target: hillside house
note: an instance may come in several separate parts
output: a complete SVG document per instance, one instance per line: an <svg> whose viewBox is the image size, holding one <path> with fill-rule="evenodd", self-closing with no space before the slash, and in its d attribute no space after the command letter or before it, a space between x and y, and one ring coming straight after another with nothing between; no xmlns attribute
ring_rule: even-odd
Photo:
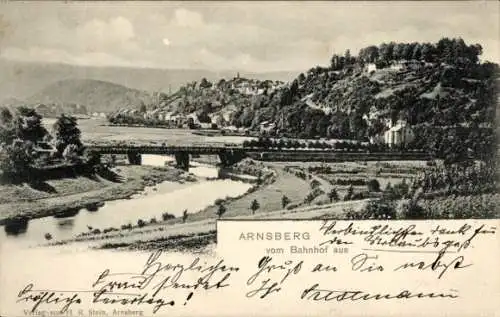
<svg viewBox="0 0 500 317"><path fill-rule="evenodd" d="M377 70L377 67L375 63L368 63L366 66L366 71L369 72Z"/></svg>
<svg viewBox="0 0 500 317"><path fill-rule="evenodd" d="M384 132L384 142L390 147L395 147L408 144L414 140L414 134L411 128L407 123L407 122L403 120L399 120L394 126L391 121L390 126L388 130Z"/></svg>
<svg viewBox="0 0 500 317"><path fill-rule="evenodd" d="M260 133L269 133L275 129L276 128L276 124L272 122L266 121L264 121L260 123L259 128Z"/></svg>
<svg viewBox="0 0 500 317"><path fill-rule="evenodd" d="M381 144L385 142L384 134L379 135L371 136L369 139L369 143L372 144Z"/></svg>
<svg viewBox="0 0 500 317"><path fill-rule="evenodd" d="M39 155L41 154L50 155L54 155L57 153L57 149L51 144L48 142L39 141L35 143L34 149Z"/></svg>
<svg viewBox="0 0 500 317"><path fill-rule="evenodd" d="M232 125L233 126L228 126L223 128L222 130L226 132L230 132L233 133L238 132L238 128L237 127Z"/></svg>
<svg viewBox="0 0 500 317"><path fill-rule="evenodd" d="M392 64L391 63L390 69L400 71L398 70L402 70L404 67L404 66L403 62L397 61L399 62L396 62Z"/></svg>
<svg viewBox="0 0 500 317"><path fill-rule="evenodd" d="M422 67L426 65L426 63L424 62L419 61L415 60L402 60L394 62L390 65L390 69L397 70L402 70L406 69L417 70Z"/></svg>

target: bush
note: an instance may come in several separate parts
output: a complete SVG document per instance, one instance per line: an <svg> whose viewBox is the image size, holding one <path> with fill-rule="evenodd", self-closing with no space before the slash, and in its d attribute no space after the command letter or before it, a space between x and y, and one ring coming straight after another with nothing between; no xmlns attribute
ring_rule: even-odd
<svg viewBox="0 0 500 317"><path fill-rule="evenodd" d="M408 202L403 204L402 213L402 218L405 219L426 219L427 215L424 208L420 206L415 202L412 199Z"/></svg>
<svg viewBox="0 0 500 317"><path fill-rule="evenodd" d="M407 197L409 193L409 186L406 182L406 179L402 179L404 180L400 183L396 184L393 188L395 196L398 199Z"/></svg>
<svg viewBox="0 0 500 317"><path fill-rule="evenodd" d="M324 194L324 190L323 192L320 188L316 188L310 192L304 199L304 203L308 204L312 202L315 198L323 194Z"/></svg>
<svg viewBox="0 0 500 317"><path fill-rule="evenodd" d="M310 182L310 186L313 190L314 189L320 186L322 184L317 180L315 179Z"/></svg>
<svg viewBox="0 0 500 317"><path fill-rule="evenodd" d="M335 188L332 188L330 192L328 193L328 197L330 201L331 204L334 201L338 201L339 199L338 193L337 192Z"/></svg>
<svg viewBox="0 0 500 317"><path fill-rule="evenodd" d="M289 210L297 208L299 205L295 203L294 204L290 204L286 206L286 209Z"/></svg>
<svg viewBox="0 0 500 317"><path fill-rule="evenodd" d="M377 179L372 179L367 182L367 187L369 192L379 192L380 190L380 184Z"/></svg>
<svg viewBox="0 0 500 317"><path fill-rule="evenodd" d="M365 213L367 217L366 219L396 219L396 211L393 205L389 202L382 200L376 200L369 202L365 209Z"/></svg>
<svg viewBox="0 0 500 317"><path fill-rule="evenodd" d="M77 145L73 144L68 144L64 149L62 155L65 160L69 162L75 162L79 160L79 149Z"/></svg>
<svg viewBox="0 0 500 317"><path fill-rule="evenodd" d="M289 198L285 195L283 195L282 198L282 208L284 208L291 202Z"/></svg>
<svg viewBox="0 0 500 317"><path fill-rule="evenodd" d="M370 201L367 206L363 209L359 211L355 211L351 208L344 210L344 218L350 220L383 219L396 219L396 211L393 205L389 202L382 200L377 200L375 201Z"/></svg>
<svg viewBox="0 0 500 317"><path fill-rule="evenodd" d="M351 200L360 200L365 199L370 197L369 192L368 192L364 191L366 192L361 192L355 193L351 196Z"/></svg>
<svg viewBox="0 0 500 317"><path fill-rule="evenodd" d="M30 164L32 164L34 160L33 156L31 155L32 147L32 143L28 142L22 143L17 142L11 145L0 145L0 168L3 172L3 176L7 181L12 182L17 182L22 180L27 174Z"/></svg>
<svg viewBox="0 0 500 317"><path fill-rule="evenodd" d="M354 194L354 189L352 185L350 185L345 196L344 197L344 201L346 201L351 200Z"/></svg>
<svg viewBox="0 0 500 317"><path fill-rule="evenodd" d="M253 214L255 214L255 213L260 207L260 205L256 199L254 199L251 204L250 206L250 210L251 209Z"/></svg>
<svg viewBox="0 0 500 317"><path fill-rule="evenodd" d="M126 229L131 230L132 228L132 224L130 223L126 225L122 225L121 228L123 230L128 230Z"/></svg>
<svg viewBox="0 0 500 317"><path fill-rule="evenodd" d="M145 226L146 224L144 220L140 219L139 219L137 223L138 227L140 228Z"/></svg>
<svg viewBox="0 0 500 317"><path fill-rule="evenodd" d="M163 221L168 221L166 220L174 219L175 217L175 216L167 212L166 212L162 214L162 217Z"/></svg>
<svg viewBox="0 0 500 317"><path fill-rule="evenodd" d="M221 218L223 214L225 214L227 210L225 206L223 204L219 204L217 210L216 209L216 213L219 219L220 218Z"/></svg>
<svg viewBox="0 0 500 317"><path fill-rule="evenodd" d="M333 181L335 185L336 184L342 186L348 185L355 186L361 186L366 185L366 180L361 178L338 178Z"/></svg>

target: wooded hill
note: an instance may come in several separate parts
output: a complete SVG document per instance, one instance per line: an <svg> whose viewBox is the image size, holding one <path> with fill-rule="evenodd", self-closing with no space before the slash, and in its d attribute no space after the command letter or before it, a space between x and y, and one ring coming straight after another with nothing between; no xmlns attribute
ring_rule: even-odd
<svg viewBox="0 0 500 317"><path fill-rule="evenodd" d="M261 123L266 121L276 123L275 135L307 138L324 137L366 140L383 132L388 120L404 119L413 127L417 135L415 143L410 146L438 153L442 156L446 151L456 150L464 155L469 152L479 154L488 152L490 157L491 150L496 144L493 131L496 110L499 66L489 62L478 62L483 48L478 44L468 45L461 39L444 38L436 43L386 43L362 48L356 57L348 50L342 55L332 55L330 67L314 67L286 85L271 85L274 89L264 89L257 93L245 94L233 88L236 80L245 80L240 78L212 83L205 80L182 87L177 93L175 100L159 105L164 111L206 113L211 116L225 114L226 124L258 130ZM256 82L249 85L268 88L263 82ZM444 139L453 139L456 144L446 143Z"/></svg>

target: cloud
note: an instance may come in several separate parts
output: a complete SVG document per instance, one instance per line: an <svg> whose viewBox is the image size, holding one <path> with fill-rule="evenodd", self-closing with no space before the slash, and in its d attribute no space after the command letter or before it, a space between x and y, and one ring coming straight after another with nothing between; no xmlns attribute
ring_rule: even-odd
<svg viewBox="0 0 500 317"><path fill-rule="evenodd" d="M74 4L38 6L29 3L6 6L0 8L13 31L3 37L1 58L31 61L77 63L81 65L140 66L163 68L187 68L234 69L251 71L288 70L305 70L313 66L328 64L332 52L342 53L349 48L354 55L364 46L390 41L436 41L443 36L453 37L460 36L468 43L481 43L484 48L484 59L499 61L500 53L498 45L499 27L499 7L490 3L478 4L469 2L448 4L411 2L400 4L377 2L370 4L324 2L316 3L305 3L298 6L280 2L206 5L194 2L171 5L141 5L115 4L108 6L94 4L78 5Z"/></svg>
<svg viewBox="0 0 500 317"><path fill-rule="evenodd" d="M135 36L133 24L130 21L123 17L119 16L106 21L94 19L75 29L76 38L83 43L87 43L91 45L96 44L100 45L107 44L122 44L132 40Z"/></svg>
<svg viewBox="0 0 500 317"><path fill-rule="evenodd" d="M86 52L79 54L70 53L64 50L38 47L32 47L28 49L12 47L10 47L2 51L1 57L9 60L13 60L29 62L63 63L81 66L111 66L124 67L141 66L121 58L117 56L102 52ZM152 65L141 65L147 67Z"/></svg>
<svg viewBox="0 0 500 317"><path fill-rule="evenodd" d="M176 9L174 15L173 24L181 27L194 28L198 28L204 25L204 21L203 17L200 13L180 8L182 9Z"/></svg>

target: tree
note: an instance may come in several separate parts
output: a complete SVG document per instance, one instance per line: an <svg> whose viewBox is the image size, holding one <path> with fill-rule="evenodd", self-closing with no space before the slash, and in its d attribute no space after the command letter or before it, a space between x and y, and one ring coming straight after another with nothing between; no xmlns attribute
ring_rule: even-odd
<svg viewBox="0 0 500 317"><path fill-rule="evenodd" d="M212 87L212 83L207 80L206 78L202 78L201 83L200 81L199 87L202 89L206 88L210 88Z"/></svg>
<svg viewBox="0 0 500 317"><path fill-rule="evenodd" d="M17 110L17 114L15 118L15 126L16 136L22 140L26 141L30 141L34 142L41 141L48 132L43 126L42 121L42 116L33 109L26 107L19 107Z"/></svg>
<svg viewBox="0 0 500 317"><path fill-rule="evenodd" d="M395 219L397 216L396 210L393 205L390 201L380 200L375 201L369 201L363 213L363 219Z"/></svg>
<svg viewBox="0 0 500 317"><path fill-rule="evenodd" d="M16 132L15 127L13 123L13 116L11 112L6 108L2 108L0 111L0 141L5 143L6 144L11 144L12 142L16 137Z"/></svg>
<svg viewBox="0 0 500 317"><path fill-rule="evenodd" d="M395 185L393 189L395 194L395 197L398 198L403 198L407 196L409 192L409 186L406 182L406 178L405 180L404 178L402 182Z"/></svg>
<svg viewBox="0 0 500 317"><path fill-rule="evenodd" d="M348 65L352 64L352 59L351 54L349 49L348 48L345 52L344 56L345 60L345 64Z"/></svg>
<svg viewBox="0 0 500 317"><path fill-rule="evenodd" d="M372 179L367 182L367 187L368 191L372 192L376 192L380 191L380 184L377 179Z"/></svg>
<svg viewBox="0 0 500 317"><path fill-rule="evenodd" d="M379 55L379 51L378 47L372 45L365 48L361 49L358 55L358 59L363 62L366 63L373 63L378 59Z"/></svg>
<svg viewBox="0 0 500 317"><path fill-rule="evenodd" d="M402 43L398 43L394 45L393 49L392 56L394 60L399 60L404 59L404 53L405 47L406 45Z"/></svg>
<svg viewBox="0 0 500 317"><path fill-rule="evenodd" d="M283 195L282 198L282 208L284 208L290 203L290 199L285 195Z"/></svg>
<svg viewBox="0 0 500 317"><path fill-rule="evenodd" d="M168 101L169 97L166 93L162 92L161 91L158 95L158 101L160 105L163 105Z"/></svg>
<svg viewBox="0 0 500 317"><path fill-rule="evenodd" d="M220 89L225 89L226 85L226 83L227 83L225 79L222 78L222 80L221 78L217 84L217 88Z"/></svg>
<svg viewBox="0 0 500 317"><path fill-rule="evenodd" d="M354 192L354 187L351 185L350 185L347 190L347 192L345 196L344 197L344 201L347 201L352 199Z"/></svg>
<svg viewBox="0 0 500 317"><path fill-rule="evenodd" d="M183 212L182 218L182 222L185 223L188 217L188 211L186 208Z"/></svg>
<svg viewBox="0 0 500 317"><path fill-rule="evenodd" d="M252 214L256 214L255 213L260 207L260 206L259 202L255 199L254 199L251 204L250 209L252 210Z"/></svg>
<svg viewBox="0 0 500 317"><path fill-rule="evenodd" d="M59 153L63 153L67 146L74 145L79 155L82 148L82 144L80 139L81 133L77 125L77 120L75 117L62 114L55 122L53 128L55 133L56 143L56 147Z"/></svg>
<svg viewBox="0 0 500 317"><path fill-rule="evenodd" d="M259 170L257 174L257 185L261 185L263 182L263 174L261 170L259 168Z"/></svg>
<svg viewBox="0 0 500 317"><path fill-rule="evenodd" d="M434 51L434 47L432 44L428 43L423 43L422 46L420 53L421 55L421 59L425 61L426 62L432 62L433 60Z"/></svg>
<svg viewBox="0 0 500 317"><path fill-rule="evenodd" d="M338 70L342 69L343 65L340 64L340 56L336 54L334 54L331 59L331 66L332 70Z"/></svg>
<svg viewBox="0 0 500 317"><path fill-rule="evenodd" d="M334 188L332 188L328 194L328 198L329 198L331 204L334 201L338 201L339 199L339 197L336 189Z"/></svg>
<svg viewBox="0 0 500 317"><path fill-rule="evenodd" d="M68 144L65 148L62 154L63 158L68 161L70 162L74 162L78 160L79 156L79 148L74 144Z"/></svg>
<svg viewBox="0 0 500 317"><path fill-rule="evenodd" d="M5 144L0 145L0 170L2 170L4 179L10 182L18 182L23 180L28 174L30 164L33 162L32 150L33 146L31 142L13 142L15 143L7 145Z"/></svg>
<svg viewBox="0 0 500 317"><path fill-rule="evenodd" d="M291 88L290 86L290 90L291 98L295 97L297 95L299 84L298 85L298 81L296 78L292 83Z"/></svg>
<svg viewBox="0 0 500 317"><path fill-rule="evenodd" d="M418 204L418 200L416 199L410 199L409 201L403 204L402 209L402 214L405 220L406 219L426 219L427 215L424 209L419 205Z"/></svg>
<svg viewBox="0 0 500 317"><path fill-rule="evenodd" d="M420 60L422 56L422 48L423 48L421 44L419 43L415 43L414 46L412 54L412 59L416 60Z"/></svg>
<svg viewBox="0 0 500 317"><path fill-rule="evenodd" d="M2 107L0 111L0 124L8 124L12 122L13 116L9 109L5 107Z"/></svg>
<svg viewBox="0 0 500 317"><path fill-rule="evenodd" d="M222 215L226 212L226 208L223 204L219 204L217 209L216 213L219 219L223 216Z"/></svg>
<svg viewBox="0 0 500 317"><path fill-rule="evenodd" d="M393 60L393 52L395 45L395 43L393 42L387 43L389 44L384 43L379 46L379 54L381 59L387 63L388 63Z"/></svg>

